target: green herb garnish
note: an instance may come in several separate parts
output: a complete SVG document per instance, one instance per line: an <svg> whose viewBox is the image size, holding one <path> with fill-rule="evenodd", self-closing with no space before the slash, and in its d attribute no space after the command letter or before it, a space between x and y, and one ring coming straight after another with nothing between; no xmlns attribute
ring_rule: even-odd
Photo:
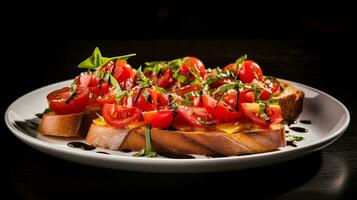
<svg viewBox="0 0 357 200"><path fill-rule="evenodd" d="M304 137L300 136L293 135L289 134L286 134L286 142L294 142L292 143L297 142L304 140Z"/></svg>
<svg viewBox="0 0 357 200"><path fill-rule="evenodd" d="M137 157L141 157L145 156L150 158L152 157L156 157L157 155L157 153L153 151L152 152L151 137L151 127L149 124L145 129L145 140L146 144L145 149L143 149L139 152L133 155L133 156Z"/></svg>
<svg viewBox="0 0 357 200"><path fill-rule="evenodd" d="M93 52L92 55L83 61L78 65L79 68L94 69L98 68L98 67L103 65L110 61L115 60L126 60L130 57L137 55L135 54L130 54L121 56L117 56L109 58L107 57L103 57L98 47L96 47Z"/></svg>

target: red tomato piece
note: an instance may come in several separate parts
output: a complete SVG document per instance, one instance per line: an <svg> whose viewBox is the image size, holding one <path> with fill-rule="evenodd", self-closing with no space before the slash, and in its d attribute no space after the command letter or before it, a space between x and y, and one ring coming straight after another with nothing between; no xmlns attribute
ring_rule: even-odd
<svg viewBox="0 0 357 200"><path fill-rule="evenodd" d="M70 88L68 87L64 87L64 88L56 90L48 94L47 97L49 108L55 112L57 114L69 114L81 112L83 111L85 107L89 105L89 95L90 93L88 88L84 87L77 87L75 94L71 98L70 93Z"/></svg>
<svg viewBox="0 0 357 200"><path fill-rule="evenodd" d="M173 121L174 114L172 110L166 109L162 109L164 110L158 110L146 112L142 112L144 113L142 114L145 122L148 124L152 125L152 127L163 129L170 127Z"/></svg>
<svg viewBox="0 0 357 200"><path fill-rule="evenodd" d="M113 104L104 104L102 112L104 120L111 126L119 128L127 127L129 125L136 122L140 119L141 115L141 113L139 109L135 107L126 107Z"/></svg>

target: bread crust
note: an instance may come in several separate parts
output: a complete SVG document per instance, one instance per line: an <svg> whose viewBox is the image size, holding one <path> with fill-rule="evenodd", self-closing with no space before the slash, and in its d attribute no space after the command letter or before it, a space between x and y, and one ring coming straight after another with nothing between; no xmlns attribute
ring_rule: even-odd
<svg viewBox="0 0 357 200"><path fill-rule="evenodd" d="M296 119L302 111L303 107L304 92L298 89L290 83L289 83L285 81L279 80L280 83L283 89L283 91L277 96L272 98L279 100L279 104L281 108L283 120L289 120Z"/></svg>
<svg viewBox="0 0 357 200"><path fill-rule="evenodd" d="M151 139L154 151L159 152L166 152L182 154L192 154L216 156L229 156L258 153L276 150L280 147L285 146L285 136L284 125L279 124L267 129L259 129L251 131L228 134L219 131L199 132L171 131L152 128L151 135ZM137 151L145 148L144 128L138 128L130 130L111 127L104 127L92 124L90 128L86 139L88 143L98 147L115 150L126 150Z"/></svg>
<svg viewBox="0 0 357 200"><path fill-rule="evenodd" d="M62 115L58 115L53 112L48 113L44 114L39 125L38 132L44 135L50 136L63 137L86 137L88 130L92 123L93 119L97 118L97 113L101 113L100 108L96 107L92 107L90 108L86 108L84 112L71 114Z"/></svg>

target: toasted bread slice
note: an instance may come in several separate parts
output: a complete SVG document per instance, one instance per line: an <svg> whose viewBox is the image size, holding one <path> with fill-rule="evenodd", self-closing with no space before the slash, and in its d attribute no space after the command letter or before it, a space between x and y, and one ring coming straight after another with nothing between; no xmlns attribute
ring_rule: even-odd
<svg viewBox="0 0 357 200"><path fill-rule="evenodd" d="M285 146L285 140L284 125L279 124L267 129L262 129L246 132L242 132L231 134L227 134L219 131L199 132L172 131L153 128L151 132L151 138L153 145L153 149L158 152L168 152L182 154L217 155L231 156L236 155L259 153L276 150L280 147ZM115 150L124 150L122 149L137 151L145 148L144 128L138 128L130 130L126 129L120 129L107 126L104 127L92 124L87 136L87 142L95 146Z"/></svg>
<svg viewBox="0 0 357 200"><path fill-rule="evenodd" d="M283 91L277 96L272 98L279 100L279 104L281 108L283 120L289 120L297 118L302 111L303 106L304 92L298 89L291 84L287 82L279 80L280 83L283 89Z"/></svg>
<svg viewBox="0 0 357 200"><path fill-rule="evenodd" d="M84 112L64 115L58 115L53 112L48 113L44 114L39 125L38 132L44 135L52 136L65 137L83 137L87 135L88 130L92 123L93 119L97 118L96 112L100 112L100 108L93 107L91 108L87 108Z"/></svg>

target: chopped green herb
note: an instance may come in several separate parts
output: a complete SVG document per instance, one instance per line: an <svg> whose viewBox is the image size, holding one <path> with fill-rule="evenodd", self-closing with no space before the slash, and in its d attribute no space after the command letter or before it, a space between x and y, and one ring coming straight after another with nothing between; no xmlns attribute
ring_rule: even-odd
<svg viewBox="0 0 357 200"><path fill-rule="evenodd" d="M293 135L289 134L286 134L286 141L289 142L298 142L304 140L304 137L300 136Z"/></svg>
<svg viewBox="0 0 357 200"><path fill-rule="evenodd" d="M143 149L139 152L132 156L139 157L145 156L150 158L152 157L156 157L157 155L157 153L153 151L152 152L151 137L151 127L149 124L145 129L145 142L146 144L145 149Z"/></svg>
<svg viewBox="0 0 357 200"><path fill-rule="evenodd" d="M202 125L208 126L215 125L215 123L213 122L204 121L200 120L201 121L197 121Z"/></svg>
<svg viewBox="0 0 357 200"><path fill-rule="evenodd" d="M183 100L178 104L181 105L188 105L193 106L193 101L192 103L189 99L185 99Z"/></svg>
<svg viewBox="0 0 357 200"><path fill-rule="evenodd" d="M153 86L153 85L150 79L145 76L142 71L141 67L141 65L137 71L138 77L139 77L139 81L136 82L142 87L140 88L151 87Z"/></svg>

